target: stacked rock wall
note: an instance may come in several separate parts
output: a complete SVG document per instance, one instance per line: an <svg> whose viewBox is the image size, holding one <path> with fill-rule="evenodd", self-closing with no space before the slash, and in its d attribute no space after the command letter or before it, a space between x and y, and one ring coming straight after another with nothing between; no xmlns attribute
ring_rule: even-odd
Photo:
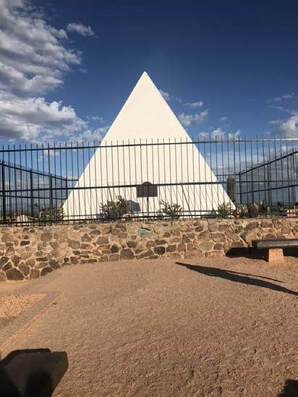
<svg viewBox="0 0 298 397"><path fill-rule="evenodd" d="M166 221L102 223L75 225L30 226L0 227L0 280L16 280L37 278L65 265L90 263L94 262L126 260L131 259L184 258L192 256L205 256L224 255L232 248L248 247L253 239L298 238L298 219L210 219L206 220L188 219L189 220Z"/></svg>

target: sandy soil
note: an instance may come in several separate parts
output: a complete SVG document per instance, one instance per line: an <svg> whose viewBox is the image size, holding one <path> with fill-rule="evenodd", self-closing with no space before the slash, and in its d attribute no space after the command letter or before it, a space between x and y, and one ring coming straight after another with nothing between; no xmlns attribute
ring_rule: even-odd
<svg viewBox="0 0 298 397"><path fill-rule="evenodd" d="M0 296L0 329L7 324L12 320L22 314L26 309L34 304L40 300L44 295L40 294L38 295L21 295L15 296L17 295Z"/></svg>
<svg viewBox="0 0 298 397"><path fill-rule="evenodd" d="M297 380L298 371L297 304L298 274L298 258L287 258L286 264L272 266L263 261L243 258L200 258L189 260L181 260L181 264L164 261L139 261L93 264L67 267L52 273L41 279L25 283L6 285L6 293L16 293L21 287L22 293L33 294L50 291L61 291L62 295L55 304L51 305L9 349L14 349L47 347L53 350L67 351L69 361L69 369L54 393L55 396L239 396L265 397L278 396L288 379Z"/></svg>

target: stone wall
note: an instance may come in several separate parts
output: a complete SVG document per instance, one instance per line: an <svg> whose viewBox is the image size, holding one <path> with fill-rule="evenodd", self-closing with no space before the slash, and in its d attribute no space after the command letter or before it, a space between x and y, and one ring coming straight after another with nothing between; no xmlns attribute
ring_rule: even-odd
<svg viewBox="0 0 298 397"><path fill-rule="evenodd" d="M75 225L31 226L5 227L0 228L0 280L16 280L37 278L65 265L107 261L113 261L133 259L182 258L193 256L206 256L223 255L232 248L243 247L248 247L252 239L263 238L269 239L280 238L298 238L298 219L285 219L216 219L200 220L196 219L168 221L102 223Z"/></svg>

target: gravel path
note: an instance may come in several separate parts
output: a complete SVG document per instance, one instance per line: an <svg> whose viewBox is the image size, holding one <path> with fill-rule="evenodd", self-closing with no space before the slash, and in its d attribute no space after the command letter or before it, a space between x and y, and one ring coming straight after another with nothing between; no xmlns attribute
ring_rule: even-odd
<svg viewBox="0 0 298 397"><path fill-rule="evenodd" d="M137 261L94 264L66 267L52 273L41 279L22 283L6 284L3 291L12 294L34 294L58 291L62 292L61 297L35 320L25 334L19 336L10 349L36 348L47 347L53 350L65 350L68 355L70 368L53 395L58 396L253 396L276 396L282 390L287 379L298 380L297 298L298 282L298 258L287 258L287 263L279 266L274 266L262 261L239 258L199 258L190 260L182 260L181 264L165 261Z"/></svg>

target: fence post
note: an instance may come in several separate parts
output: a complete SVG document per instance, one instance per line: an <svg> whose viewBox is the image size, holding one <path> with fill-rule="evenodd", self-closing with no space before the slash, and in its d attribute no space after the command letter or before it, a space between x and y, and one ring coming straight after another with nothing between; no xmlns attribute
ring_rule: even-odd
<svg viewBox="0 0 298 397"><path fill-rule="evenodd" d="M6 222L6 201L5 184L5 168L3 162L2 163L2 208L3 222Z"/></svg>

